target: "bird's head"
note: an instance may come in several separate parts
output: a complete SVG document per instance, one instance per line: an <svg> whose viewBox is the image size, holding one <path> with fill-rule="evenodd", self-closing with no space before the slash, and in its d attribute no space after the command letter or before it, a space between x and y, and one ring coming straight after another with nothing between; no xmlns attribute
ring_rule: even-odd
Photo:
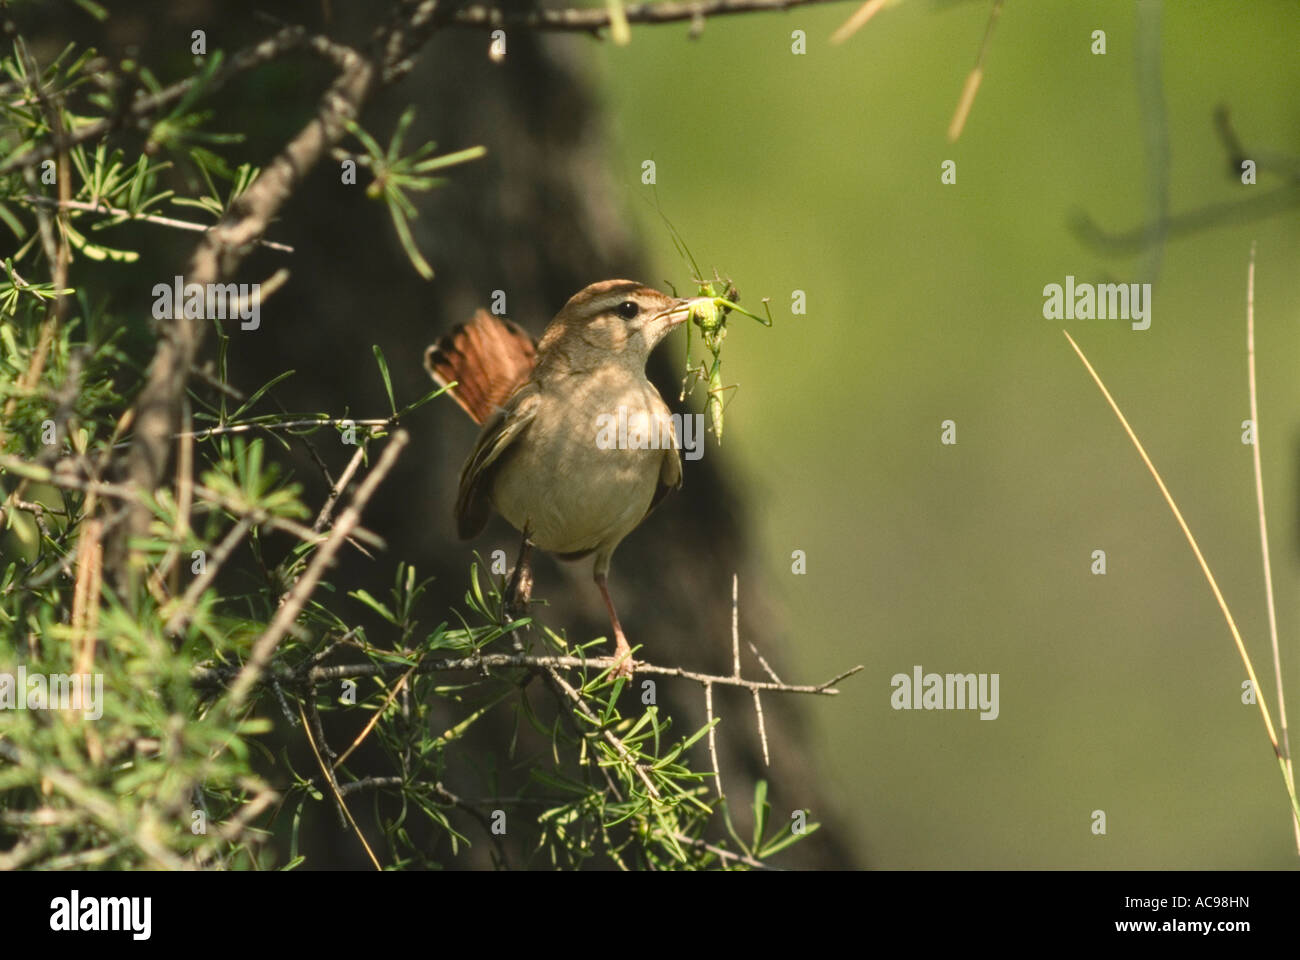
<svg viewBox="0 0 1300 960"><path fill-rule="evenodd" d="M559 347L575 367L583 368L593 365L605 355L614 355L627 365L643 370L650 353L666 335L688 317L687 301L670 296L636 282L625 280L609 280L591 284L570 298L547 329L538 345L539 353L545 355L553 347Z"/></svg>

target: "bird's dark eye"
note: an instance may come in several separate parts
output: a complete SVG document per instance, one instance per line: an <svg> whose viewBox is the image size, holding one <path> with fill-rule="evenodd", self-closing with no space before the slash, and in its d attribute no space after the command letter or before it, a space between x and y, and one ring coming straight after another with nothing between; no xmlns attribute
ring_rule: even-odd
<svg viewBox="0 0 1300 960"><path fill-rule="evenodd" d="M640 311L639 303L629 300L621 303L617 306L616 311L620 317L626 320L630 320L636 317Z"/></svg>

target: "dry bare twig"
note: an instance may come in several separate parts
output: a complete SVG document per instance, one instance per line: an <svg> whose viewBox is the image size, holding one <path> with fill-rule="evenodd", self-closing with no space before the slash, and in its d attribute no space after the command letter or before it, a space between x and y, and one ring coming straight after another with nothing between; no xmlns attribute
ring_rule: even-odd
<svg viewBox="0 0 1300 960"><path fill-rule="evenodd" d="M423 661L418 672L479 671L484 669L519 668L549 669L607 669L615 664L615 659L607 657L589 658L561 655L483 654L474 656ZM820 684L794 684L751 680L728 675L710 675L680 668L637 661L635 667L636 676L649 675L677 677L705 685L731 686L752 690L831 696L837 695L841 692L833 685L865 669L860 664ZM405 672L406 665L364 663L313 667L307 676L308 681L314 683L331 680ZM221 672L208 670L195 673L196 680L209 683L221 681Z"/></svg>
<svg viewBox="0 0 1300 960"><path fill-rule="evenodd" d="M557 9L542 9L534 7L510 9L475 4L453 12L448 23L453 26L487 30L506 27L552 32L596 32L611 25L612 17L608 7ZM709 17L749 13L786 11L794 8L841 2L843 0L667 0L667 2L652 2L629 4L622 7L628 24L661 24L687 21L698 22Z"/></svg>
<svg viewBox="0 0 1300 960"><path fill-rule="evenodd" d="M307 568L289 593L265 632L255 643L249 658L231 686L228 706L234 712L241 707L265 668L275 648L293 623L306 600L315 589L325 569L352 531L359 526L361 512L409 441L409 433L400 429L393 436L374 467L361 484L348 507L339 517L326 541L319 547Z"/></svg>
<svg viewBox="0 0 1300 960"><path fill-rule="evenodd" d="M1274 597L1262 473L1261 435L1259 422L1255 357L1254 310L1255 245L1252 241L1247 282L1247 331L1248 383L1251 421L1253 428L1252 458L1268 619L1278 701L1279 729L1287 777L1294 787L1293 761L1290 749L1287 716L1283 687L1275 602ZM1300 817L1293 812L1292 823L1297 852L1300 852Z"/></svg>

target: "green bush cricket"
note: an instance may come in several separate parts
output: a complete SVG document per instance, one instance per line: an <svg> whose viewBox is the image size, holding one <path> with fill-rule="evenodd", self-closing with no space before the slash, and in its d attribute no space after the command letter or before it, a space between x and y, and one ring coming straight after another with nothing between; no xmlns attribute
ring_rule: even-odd
<svg viewBox="0 0 1300 960"><path fill-rule="evenodd" d="M660 215L669 229L675 248L694 270L693 279L699 294L688 301L686 375L683 379L680 400L685 399L691 376L707 381L707 408L711 426L720 444L723 436L723 392L732 387L723 387L721 375L721 348L727 332L726 321L729 313L735 311L769 327L773 324L767 297L762 300L766 318L751 313L738 305L739 292L729 278L721 276L715 269L713 281L702 279L702 273L680 234L660 209ZM691 325L697 326L705 345L712 357L712 362L702 361L697 369L691 359Z"/></svg>

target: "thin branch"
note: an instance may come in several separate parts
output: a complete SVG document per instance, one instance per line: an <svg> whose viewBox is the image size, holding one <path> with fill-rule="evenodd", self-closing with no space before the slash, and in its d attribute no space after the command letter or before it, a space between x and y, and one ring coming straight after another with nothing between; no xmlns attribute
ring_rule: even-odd
<svg viewBox="0 0 1300 960"><path fill-rule="evenodd" d="M724 793L721 781L720 770L717 753L715 732L716 726L713 708L713 687L711 683L705 683L706 722L708 723L708 742L710 757L714 773L717 793L720 799L724 797Z"/></svg>
<svg viewBox="0 0 1300 960"><path fill-rule="evenodd" d="M315 696L310 694L298 699L299 715L305 715L310 727L295 718L293 726L302 725L309 738L313 736L319 747L319 754L326 762L322 766L331 787L331 798L341 829L346 831L348 824L348 814L341 800L342 796L333 766L328 763L335 755L324 730L323 722ZM274 689L280 690L278 683Z"/></svg>
<svg viewBox="0 0 1300 960"><path fill-rule="evenodd" d="M543 9L528 7L507 10L475 4L455 11L449 16L449 25L482 30L510 27L541 31L580 32L594 33L611 25L612 16L608 7L561 9ZM782 11L794 8L835 3L842 0L684 0L668 0L664 2L637 3L624 6L626 21L630 24L660 24L685 21L697 22L708 17L747 13Z"/></svg>
<svg viewBox="0 0 1300 960"><path fill-rule="evenodd" d="M384 701L376 710L372 711L371 717L351 744L331 764L336 770L361 744L369 735L392 703L406 685L419 664L415 664L401 676L388 693Z"/></svg>
<svg viewBox="0 0 1300 960"><path fill-rule="evenodd" d="M13 456L0 455L0 472L10 472L20 477L64 489L69 489L135 503L141 499L135 489L123 485L96 481L73 475L65 466L76 469L72 461L60 461L54 470ZM194 492L204 501L198 506L215 505L238 517L248 517L255 526L265 526L291 534L308 543L317 543L322 534L287 518L276 516L223 495L202 485L194 485ZM350 537L380 548L385 546L384 539L366 528L358 526L350 532Z"/></svg>
<svg viewBox="0 0 1300 960"><path fill-rule="evenodd" d="M371 777L339 785L338 790L339 794L345 797L351 793L364 790L403 786L405 782L404 778L397 776L389 776L385 777Z"/></svg>
<svg viewBox="0 0 1300 960"><path fill-rule="evenodd" d="M75 467L70 461L62 461L53 470L12 456L0 455L0 472L10 472L21 477L64 489L71 489L138 503L140 498L136 490L128 486L85 479L59 467L64 464ZM223 495L202 485L195 485L194 490L204 501L202 505L211 504L226 510L238 517L248 517L256 525L263 525L289 533L309 543L317 542L322 534L289 519L273 515ZM385 540L362 526L351 531L351 536L381 548L385 545Z"/></svg>
<svg viewBox="0 0 1300 960"><path fill-rule="evenodd" d="M65 511L50 508L39 502L30 502L12 495L4 502L0 502L0 517L4 516L6 510L12 513L15 509L32 513L41 536L56 547L55 556L60 571L71 580L76 579L68 553L58 551L71 531L71 527L66 528L58 541L54 540L45 519L45 514L66 515ZM43 549L24 572L24 577L42 561ZM20 583L20 578L16 578L2 592L6 596Z"/></svg>
<svg viewBox="0 0 1300 960"><path fill-rule="evenodd" d="M741 674L738 617L738 574L733 573L732 612L731 620L732 632L733 662L733 674L734 678L740 678Z"/></svg>
<svg viewBox="0 0 1300 960"><path fill-rule="evenodd" d="M948 129L947 136L950 143L954 142L960 137L970 113L984 75L984 62L1004 0L994 0L983 40L977 58L977 62L965 81L961 95Z"/></svg>
<svg viewBox="0 0 1300 960"><path fill-rule="evenodd" d="M567 695L563 690L557 668L550 666L543 666L540 675L560 710L559 716L568 724L574 736L582 740L587 732L580 729L571 711L566 706ZM607 765L596 763L596 767L604 779L607 789L617 802L623 802L624 798ZM611 846L610 852L621 865Z"/></svg>
<svg viewBox="0 0 1300 960"><path fill-rule="evenodd" d="M754 643L747 638L746 643L767 674L778 684L782 683L780 678L762 655Z"/></svg>
<svg viewBox="0 0 1300 960"><path fill-rule="evenodd" d="M237 516L249 516L256 525L264 525L290 534L308 543L316 543L321 539L321 533L289 519L273 515L225 496L202 485L195 485L195 491L207 503L214 504ZM365 528L359 526L350 533L350 537L362 541L382 549L386 545L382 537Z"/></svg>
<svg viewBox="0 0 1300 960"><path fill-rule="evenodd" d="M198 601L209 586L226 560L253 525L249 517L245 516L236 523L213 551L211 556L204 565L204 571L192 581L179 601L179 605L173 614L168 618L165 629L169 634L176 634L186 626Z"/></svg>
<svg viewBox="0 0 1300 960"><path fill-rule="evenodd" d="M312 735L309 724L300 704L299 708L303 723L303 728L316 760L324 773L331 791L353 829L360 840L376 871L382 871L382 867L366 839L358 824L352 816L333 777L332 772L323 758Z"/></svg>
<svg viewBox="0 0 1300 960"><path fill-rule="evenodd" d="M234 433L251 433L255 431L288 431L302 427L383 427L390 427L394 422L393 418L378 418L359 420L345 416L316 416L316 418L295 420L246 420L203 429L199 431L183 431L171 434L173 439L207 440L212 437L229 436ZM131 445L131 438L127 437L113 446L113 450L122 450Z"/></svg>
<svg viewBox="0 0 1300 960"><path fill-rule="evenodd" d="M32 502L14 497L9 499L9 503L0 503L0 517L6 509L13 510L15 509L31 513L38 529L44 539L52 541L53 539L45 519L45 513L57 513L38 502Z"/></svg>
<svg viewBox="0 0 1300 960"><path fill-rule="evenodd" d="M656 801L662 802L661 794L640 763L636 761L620 738L607 728L602 726L600 732L603 738L612 746L623 761L632 767L645 786L648 794ZM556 671L552 670L552 677L556 684L577 707L585 717L600 726L600 719L576 690Z"/></svg>
<svg viewBox="0 0 1300 960"><path fill-rule="evenodd" d="M838 693L837 690L829 689L842 680L859 672L864 669L864 665L856 665L832 678L817 688L817 692L826 693ZM787 685L780 684L775 689L787 690Z"/></svg>
<svg viewBox="0 0 1300 960"><path fill-rule="evenodd" d="M175 565L180 556L182 544L190 531L191 513L193 502L193 441L191 437L180 436L176 485L177 516L172 533L173 540L163 558L150 576L149 585L152 592L160 592L166 580L172 594L176 593L177 583ZM189 395L182 398L182 421L187 432L192 426L192 413Z"/></svg>
<svg viewBox="0 0 1300 960"><path fill-rule="evenodd" d="M358 447L338 481L334 483L312 526L313 531L322 531L333 516L333 512L339 498L350 482L364 457L367 446L363 443Z"/></svg>
<svg viewBox="0 0 1300 960"><path fill-rule="evenodd" d="M770 758L764 718L761 701L760 691L754 690L752 692L761 742L765 766L770 766Z"/></svg>
<svg viewBox="0 0 1300 960"><path fill-rule="evenodd" d="M1266 517L1262 472L1261 434L1258 416L1257 387L1255 356L1254 317L1255 245L1252 241L1248 272L1247 295L1247 324L1248 380L1251 422L1253 427L1252 455L1263 570L1266 592L1266 601L1278 701L1280 735L1287 774L1294 792L1294 776L1282 679L1277 624ZM1298 852L1300 852L1300 817L1293 812L1293 830Z"/></svg>
<svg viewBox="0 0 1300 960"><path fill-rule="evenodd" d="M315 589L325 569L351 532L358 527L362 510L394 464L397 458L409 441L409 433L399 429L385 448L377 463L359 487L350 504L335 524L328 539L319 547L312 560L279 609L265 633L257 640L248 659L230 690L229 707L232 711L238 710L261 675L275 648L296 619L303 605Z"/></svg>
<svg viewBox="0 0 1300 960"><path fill-rule="evenodd" d="M78 573L74 589L74 600L71 624L73 633L74 671L78 674L90 674L93 666L100 608L100 592L102 580L102 543L103 523L97 518L84 523L78 543L77 559Z"/></svg>
<svg viewBox="0 0 1300 960"><path fill-rule="evenodd" d="M247 432L257 429L290 429L309 426L341 426L347 424L355 426L381 427L390 423L392 419L362 419L322 417L284 421L248 422L231 424L209 428L188 434L197 440L203 440L215 436Z"/></svg>
<svg viewBox="0 0 1300 960"><path fill-rule="evenodd" d="M833 34L830 41L833 46L842 44L874 17L890 0L866 0Z"/></svg>
<svg viewBox="0 0 1300 960"><path fill-rule="evenodd" d="M207 225L146 213L132 213L126 210L112 207L106 200L98 204L72 200L55 200L41 196L23 195L15 199L31 204L94 213L101 213L120 217L126 220L135 220L172 228L203 233L213 229L215 225ZM257 237L256 243L269 249L287 253L294 253L294 247Z"/></svg>
<svg viewBox="0 0 1300 960"><path fill-rule="evenodd" d="M1268 707L1242 636L1216 580L1191 530L1163 480L1127 419L1091 363L1068 332L1062 331L1124 429L1154 480L1186 539L1211 589L1232 636L1237 650L1246 670L1270 743L1277 758L1293 812L1300 818L1300 803L1297 799L1293 780L1288 775L1287 768Z"/></svg>
<svg viewBox="0 0 1300 960"><path fill-rule="evenodd" d="M1162 237L1165 241L1207 230L1220 224L1263 218L1285 212L1300 203L1300 173L1291 159L1254 149L1248 155L1260 161L1260 170L1282 173L1288 183L1260 194L1249 190L1251 199L1226 201L1164 218L1160 223L1142 223L1132 229L1116 232L1105 231L1087 214L1078 214L1073 217L1072 229L1083 242L1105 253L1119 255L1144 252L1153 237ZM1227 105L1220 105L1215 111L1215 125L1225 153L1225 159L1235 181L1247 154L1232 126Z"/></svg>
<svg viewBox="0 0 1300 960"><path fill-rule="evenodd" d="M127 500L137 500L137 492L128 486L85 479L70 473L77 468L72 461L60 461L53 469L10 455L0 455L0 472L8 472L39 483Z"/></svg>
<svg viewBox="0 0 1300 960"><path fill-rule="evenodd" d="M137 124L147 121L150 116L182 99L198 81L191 76L151 95L137 97L132 103L116 113L67 134L63 142L68 147L100 138L113 129L131 122ZM209 80L205 90L209 93L214 92L233 76L269 62L309 40L305 28L296 26L287 28L268 38L233 55ZM0 164L0 175L20 167L30 168L55 155L58 148L56 144L47 144L8 158Z"/></svg>
<svg viewBox="0 0 1300 960"><path fill-rule="evenodd" d="M738 574L733 573L732 618L732 632L734 676L740 679L740 648L738 602ZM765 766L770 766L770 757L760 692L756 689L750 689L753 699ZM764 660L763 664L768 673L780 683L771 669ZM711 686L709 689L711 697Z"/></svg>
<svg viewBox="0 0 1300 960"><path fill-rule="evenodd" d="M674 835L676 840L707 851L722 859L742 863L755 868L767 870L773 869L772 866L751 856L732 852L716 846L698 838L692 838L679 833Z"/></svg>
<svg viewBox="0 0 1300 960"><path fill-rule="evenodd" d="M484 669L503 668L518 668L583 670L587 669L604 670L616 664L614 657L586 658L556 655L484 654L475 656L423 661L419 667L418 673L462 671L480 672ZM780 683L725 676L710 675L675 667L663 666L638 661L635 666L636 674L678 677L706 685L729 686L751 690L831 696L840 694L834 684L863 670L864 666L858 665L821 684L813 685ZM340 679L398 673L408 669L407 665L365 663L314 667L307 675L307 681L312 684ZM195 671L194 677L199 682L219 681L223 674L220 670Z"/></svg>

